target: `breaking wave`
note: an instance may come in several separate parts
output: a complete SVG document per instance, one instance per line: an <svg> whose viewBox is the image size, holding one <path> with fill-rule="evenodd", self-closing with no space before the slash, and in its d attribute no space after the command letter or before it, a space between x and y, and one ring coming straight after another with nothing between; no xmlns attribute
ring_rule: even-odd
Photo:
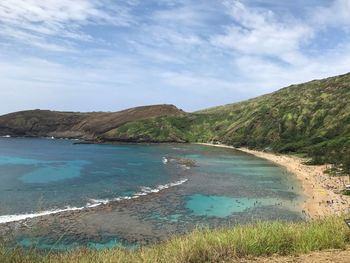
<svg viewBox="0 0 350 263"><path fill-rule="evenodd" d="M8 215L0 216L0 224L18 221L38 217L49 215L56 214L69 211L74 211L86 209L95 207L112 202L119 202L117 201L136 199L142 196L145 196L149 194L156 193L169 188L173 187L178 186L188 181L188 179L185 179L163 185L159 185L155 188L145 187L141 187L139 192L137 192L131 196L124 196L111 199L90 199L86 206L80 207L67 207L63 209L49 210L36 213L32 213L13 215Z"/></svg>
<svg viewBox="0 0 350 263"><path fill-rule="evenodd" d="M155 188L146 187L144 186L140 188L140 191L135 193L131 196L124 196L111 199L92 199L88 200L92 203L88 203L89 206L93 205L97 206L102 204L106 204L110 202L135 199L140 198L138 197L149 195L147 194L157 193L163 190L173 187L178 186L188 181L188 179L184 179L178 181L162 185L159 185Z"/></svg>

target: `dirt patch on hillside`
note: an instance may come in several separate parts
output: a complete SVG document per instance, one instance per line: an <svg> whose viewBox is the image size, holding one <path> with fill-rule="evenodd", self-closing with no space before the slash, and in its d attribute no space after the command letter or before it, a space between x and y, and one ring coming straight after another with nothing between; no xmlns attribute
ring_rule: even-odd
<svg viewBox="0 0 350 263"><path fill-rule="evenodd" d="M238 260L228 261L227 263L239 262L244 263L301 263L330 263L328 262L337 263L350 263L350 249L347 250L330 250L319 252L314 252L309 254L297 256L289 256L287 257L275 256L264 258L242 259Z"/></svg>

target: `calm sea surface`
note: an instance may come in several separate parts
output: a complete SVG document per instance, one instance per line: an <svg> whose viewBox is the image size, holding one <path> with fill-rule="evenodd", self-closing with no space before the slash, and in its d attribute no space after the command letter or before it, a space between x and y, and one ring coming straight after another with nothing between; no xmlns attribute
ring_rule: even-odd
<svg viewBox="0 0 350 263"><path fill-rule="evenodd" d="M235 150L196 145L167 144L161 145L73 145L74 141L64 140L15 138L0 138L0 222L8 222L17 218L26 217L44 213L58 213L44 221L37 217L33 218L30 229L16 233L16 243L27 247L34 243L41 248L69 249L73 247L88 246L96 249L122 245L132 247L164 240L173 234L184 233L199 225L216 227L257 220L296 220L301 219L300 206L302 199L300 186L294 177L281 168L269 162ZM196 167L189 165L184 159L195 160ZM65 233L64 238L59 238ZM36 227L39 231L33 231Z"/></svg>

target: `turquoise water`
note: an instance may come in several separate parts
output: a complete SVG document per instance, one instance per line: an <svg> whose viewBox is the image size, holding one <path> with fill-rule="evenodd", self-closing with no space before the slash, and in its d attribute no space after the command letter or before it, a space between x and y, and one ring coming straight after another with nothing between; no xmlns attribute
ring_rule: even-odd
<svg viewBox="0 0 350 263"><path fill-rule="evenodd" d="M300 187L296 179L281 168L269 162L235 150L196 145L163 144L139 145L75 145L69 140L60 140L17 138L0 138L0 222L10 215L21 215L75 208L82 209L72 213L60 213L54 217L34 218L20 229L14 225L16 243L24 247L35 246L42 249L68 250L82 246L97 249L125 246L132 249L140 245L163 241L174 234L185 233L199 225L206 225L210 227L220 227L230 225L234 222L248 222L256 220L298 220L302 219L300 205L303 200ZM179 157L196 161L197 167L187 167L177 162ZM87 210L82 208L96 206ZM112 199L119 201L109 203Z"/></svg>
<svg viewBox="0 0 350 263"><path fill-rule="evenodd" d="M90 163L89 162L83 161L70 161L56 164L54 162L44 163L38 168L28 173L27 173L20 177L20 180L25 183L34 184L43 184L58 181L70 179L75 178L80 176L82 171L83 167ZM16 163L19 164L24 164L22 163ZM34 162L36 160L31 160Z"/></svg>
<svg viewBox="0 0 350 263"><path fill-rule="evenodd" d="M221 217L219 218L227 217L235 213L243 212L256 206L263 205L263 206L272 205L279 201L276 199L262 199L240 198L236 198L224 196L211 196L199 194L195 194L190 196L188 202L187 200L186 206L194 215L198 216Z"/></svg>
<svg viewBox="0 0 350 263"><path fill-rule="evenodd" d="M80 207L85 205L91 199L111 199L119 196L138 191L141 186L155 187L160 184L164 184L178 179L168 171L162 162L163 152L160 148L154 147L135 146L85 145L73 145L73 141L61 140L11 138L9 139L0 139L0 216L5 215L31 213L37 211L59 209L69 206Z"/></svg>

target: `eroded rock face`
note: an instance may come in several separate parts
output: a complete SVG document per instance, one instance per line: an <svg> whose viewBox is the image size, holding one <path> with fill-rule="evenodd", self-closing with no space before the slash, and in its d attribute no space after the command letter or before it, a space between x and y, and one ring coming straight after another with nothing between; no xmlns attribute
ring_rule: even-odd
<svg viewBox="0 0 350 263"><path fill-rule="evenodd" d="M0 136L7 136L45 137L68 138L75 138L89 140L94 140L98 141L99 136L111 130L119 127L126 123L146 119L163 116L181 116L187 114L173 105L155 105L153 106L148 106L133 108L117 112L93 112L89 113L69 112L61 112L45 110L35 110L12 113L0 116ZM125 141L133 141L128 138L125 138ZM111 138L111 140L118 140L118 138Z"/></svg>

